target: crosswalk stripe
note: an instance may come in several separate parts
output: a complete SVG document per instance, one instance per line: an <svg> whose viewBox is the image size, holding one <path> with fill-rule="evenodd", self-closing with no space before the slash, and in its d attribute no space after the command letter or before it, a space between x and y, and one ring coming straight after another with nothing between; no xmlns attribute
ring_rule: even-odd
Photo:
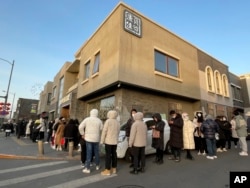
<svg viewBox="0 0 250 188"><path fill-rule="evenodd" d="M70 167L56 170L52 171L45 172L31 175L29 175L21 177L9 179L1 181L0 182L0 187L6 186L8 185L17 184L19 183L33 180L34 181L36 179L43 178L51 176L56 175L67 172L73 171L79 169L80 169L79 165L71 167Z"/></svg>
<svg viewBox="0 0 250 188"><path fill-rule="evenodd" d="M117 176L116 174L109 176L103 176L99 174L94 175L90 176L84 178L84 177L80 179L75 180L66 182L66 183L59 184L54 186L48 187L49 188L69 188L67 187L74 188L81 187L88 184L104 180L110 178Z"/></svg>
<svg viewBox="0 0 250 188"><path fill-rule="evenodd" d="M22 167L12 168L10 169L0 170L0 174L11 172L14 172L24 170L38 168L40 167L51 166L59 164L68 163L68 161L59 161L55 162L51 162L39 164L26 166Z"/></svg>

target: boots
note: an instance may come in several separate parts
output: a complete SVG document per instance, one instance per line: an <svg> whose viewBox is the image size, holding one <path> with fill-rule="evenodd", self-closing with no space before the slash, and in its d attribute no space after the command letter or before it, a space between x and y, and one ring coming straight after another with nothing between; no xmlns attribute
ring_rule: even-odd
<svg viewBox="0 0 250 188"><path fill-rule="evenodd" d="M102 174L100 175L104 175L109 176L111 175L111 171L107 169L106 169L100 173Z"/></svg>
<svg viewBox="0 0 250 188"><path fill-rule="evenodd" d="M111 168L112 174L116 174L117 173L117 169L116 168L112 168L112 170Z"/></svg>

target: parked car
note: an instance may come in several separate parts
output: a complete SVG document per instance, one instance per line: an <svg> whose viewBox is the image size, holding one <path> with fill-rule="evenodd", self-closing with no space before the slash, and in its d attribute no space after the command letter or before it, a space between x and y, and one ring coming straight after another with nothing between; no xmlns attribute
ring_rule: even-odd
<svg viewBox="0 0 250 188"><path fill-rule="evenodd" d="M126 133L125 129L126 127L126 123L123 123L120 129L118 145L117 146L117 157L120 158L124 158L127 160L129 160L130 155L129 157L128 144L128 138L126 137ZM154 147L153 149L151 145L152 143L152 129L149 127L155 124L155 121L151 118L144 118L143 120L146 124L148 128L147 141L147 145L145 149L145 153L146 155L155 153L156 151ZM169 153L170 151L169 141L170 133L170 129L169 125L167 121L163 119L163 120L165 123L164 133L164 137L165 153Z"/></svg>

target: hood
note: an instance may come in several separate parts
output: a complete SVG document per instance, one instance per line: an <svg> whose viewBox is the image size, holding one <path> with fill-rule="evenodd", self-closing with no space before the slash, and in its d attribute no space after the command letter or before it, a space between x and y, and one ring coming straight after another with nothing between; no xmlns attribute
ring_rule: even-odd
<svg viewBox="0 0 250 188"><path fill-rule="evenodd" d="M155 113L155 115L154 113L152 117L154 118L154 117L159 121L163 120L162 119L160 114L159 113Z"/></svg>
<svg viewBox="0 0 250 188"><path fill-rule="evenodd" d="M244 115L246 116L250 116L250 111L249 111Z"/></svg>
<svg viewBox="0 0 250 188"><path fill-rule="evenodd" d="M96 109L92 109L90 112L90 116L93 117L98 117L98 110Z"/></svg>
<svg viewBox="0 0 250 188"><path fill-rule="evenodd" d="M142 122L143 118L143 113L141 112L137 112L134 116L134 120L136 121L137 120L141 120Z"/></svg>
<svg viewBox="0 0 250 188"><path fill-rule="evenodd" d="M114 110L110 110L107 115L108 118L111 119L116 119L118 115L118 113Z"/></svg>
<svg viewBox="0 0 250 188"><path fill-rule="evenodd" d="M209 114L205 116L207 117L205 118L206 120L210 119L213 120L213 117Z"/></svg>
<svg viewBox="0 0 250 188"><path fill-rule="evenodd" d="M182 118L184 121L188 121L189 120L189 116L188 113L184 112L182 114Z"/></svg>

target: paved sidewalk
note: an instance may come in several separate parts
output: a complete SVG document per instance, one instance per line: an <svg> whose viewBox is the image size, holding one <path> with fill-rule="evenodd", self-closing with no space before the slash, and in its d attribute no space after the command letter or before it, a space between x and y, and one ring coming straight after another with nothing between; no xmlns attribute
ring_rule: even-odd
<svg viewBox="0 0 250 188"><path fill-rule="evenodd" d="M4 132L0 132L0 159L2 158L17 159L29 159L50 160L79 160L80 162L80 152L76 150L73 151L73 157L69 156L69 152L65 151L57 151L51 148L50 144L43 144L43 154L39 154L42 152L39 153L38 143L34 143L28 138L21 137L19 140L15 135L11 135L11 136L6 138Z"/></svg>

